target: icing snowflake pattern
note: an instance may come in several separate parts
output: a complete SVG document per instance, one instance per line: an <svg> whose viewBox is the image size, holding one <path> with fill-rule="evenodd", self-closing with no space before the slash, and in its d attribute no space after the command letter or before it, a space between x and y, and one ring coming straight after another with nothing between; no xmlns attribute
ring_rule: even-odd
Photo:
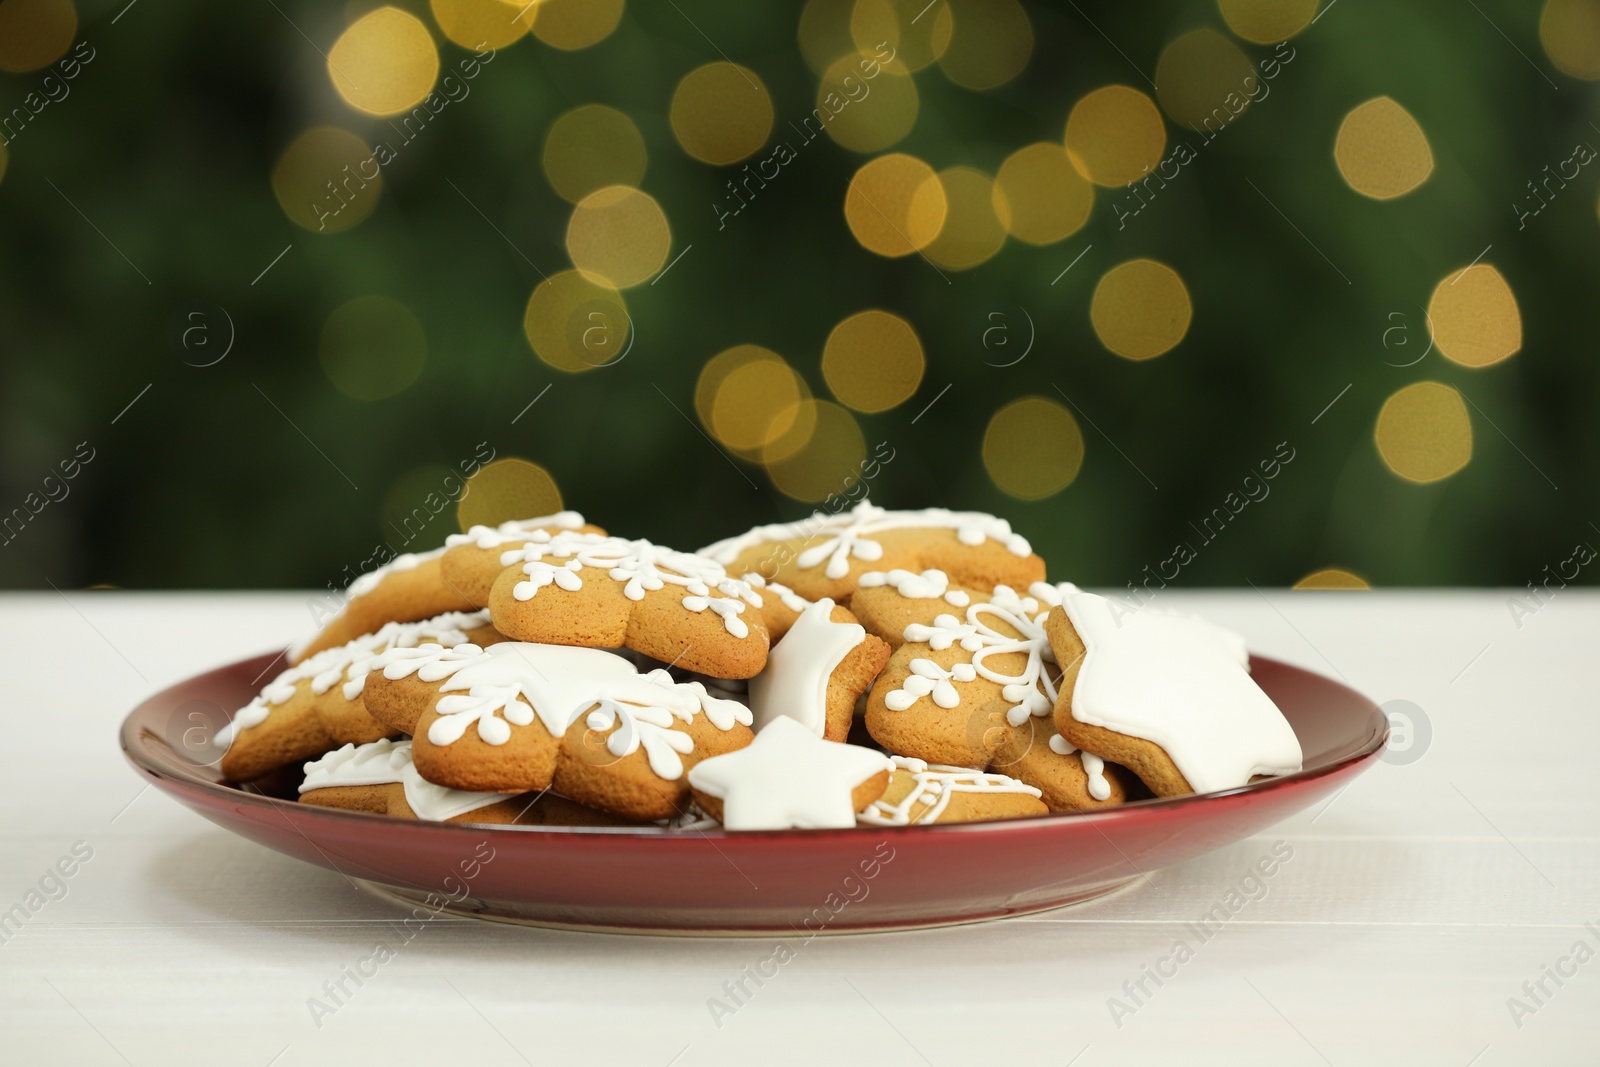
<svg viewBox="0 0 1600 1067"><path fill-rule="evenodd" d="M1072 586L1057 587L1035 582L1025 597L1004 585L997 586L990 601L968 605L963 618L947 613L939 615L932 625L908 624L903 635L907 642L925 643L938 652L956 645L973 654L970 661L945 668L925 657L911 660L911 673L899 687L886 695L885 706L894 711L906 711L919 699L930 696L939 708L955 708L961 700L955 684L974 681L979 676L1002 686L1002 697L1012 704L1006 719L1013 726L1019 726L1031 716L1042 717L1051 713L1058 697L1055 682L1046 666L1056 662L1042 625L1051 607L1060 603L1063 589L1072 590ZM1021 653L1028 658L1019 673L1004 673L987 664L990 656ZM995 622L1006 624L1015 634L996 629Z"/></svg>
<svg viewBox="0 0 1600 1067"><path fill-rule="evenodd" d="M676 551L645 541L589 534L535 532L526 543L502 553L502 566L520 566L525 578L513 587L513 596L520 601L530 600L549 584L570 592L583 588L579 570L585 568L605 570L613 581L624 583L623 593L629 600L641 601L647 591L656 591L672 585L684 588L683 607L694 613L710 610L721 618L726 631L737 638L748 637L749 627L741 617L747 607L759 608L763 600L748 581L729 577L720 563L701 555Z"/></svg>
<svg viewBox="0 0 1600 1067"><path fill-rule="evenodd" d="M1007 520L981 512L955 512L940 508L891 512L864 500L848 512L830 516L818 510L808 519L793 523L759 526L739 536L702 548L701 553L723 564L730 564L744 551L762 543L799 538L822 537L820 542L803 550L795 559L801 569L811 569L826 562L825 575L831 579L842 579L849 573L851 558L871 563L882 558L883 546L871 536L893 530L929 527L954 529L961 544L980 546L989 538L998 541L1015 555L1027 557L1032 551L1028 540L1013 532Z"/></svg>

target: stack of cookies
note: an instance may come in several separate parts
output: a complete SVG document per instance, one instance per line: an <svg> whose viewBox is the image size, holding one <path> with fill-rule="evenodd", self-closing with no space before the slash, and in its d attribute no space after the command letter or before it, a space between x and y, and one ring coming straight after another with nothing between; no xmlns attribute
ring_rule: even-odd
<svg viewBox="0 0 1600 1067"><path fill-rule="evenodd" d="M611 535L572 512L471 529L434 552L403 556L351 583L343 610L288 658L291 665L236 714L224 738L223 774L241 782L299 768L301 802L416 819L494 824L768 830L969 821L1105 808L1144 798L1213 791L1299 770L1302 756L1292 728L1251 678L1243 639L1200 619L1125 604L1047 580L1044 562L1003 518L937 509L892 512L863 501L851 511L759 528L691 553Z"/></svg>

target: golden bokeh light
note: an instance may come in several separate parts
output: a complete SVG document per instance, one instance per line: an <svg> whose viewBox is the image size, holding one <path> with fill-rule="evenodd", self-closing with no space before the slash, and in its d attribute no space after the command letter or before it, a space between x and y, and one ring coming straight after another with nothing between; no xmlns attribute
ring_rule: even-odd
<svg viewBox="0 0 1600 1067"><path fill-rule="evenodd" d="M697 380L694 401L696 413L703 427L710 432L713 428L712 409L718 391L723 381L733 372L748 363L765 359L777 360L782 358L775 353L763 347L751 344L741 344L726 349L710 359L702 368Z"/></svg>
<svg viewBox="0 0 1600 1067"><path fill-rule="evenodd" d="M862 464L866 457L866 443L859 426L849 411L826 401L809 400L802 407L809 410L815 428L803 446L780 460L769 456L765 460L768 475L777 489L789 497L804 502L815 502L850 488L860 477Z"/></svg>
<svg viewBox="0 0 1600 1067"><path fill-rule="evenodd" d="M329 234L346 231L366 218L377 207L382 191L382 177L372 151L361 138L348 131L327 125L308 129L286 147L272 171L271 182L274 194L285 215L294 223L311 232Z"/></svg>
<svg viewBox="0 0 1600 1067"><path fill-rule="evenodd" d="M0 69L12 73L26 73L46 67L64 55L75 39L78 17L72 0L0 0Z"/></svg>
<svg viewBox="0 0 1600 1067"><path fill-rule="evenodd" d="M937 237L945 221L948 205L942 184L933 170L925 163L904 153L892 153L870 161L857 170L849 184L844 207L847 224L858 242L869 251L891 258L908 255L923 249Z"/></svg>
<svg viewBox="0 0 1600 1067"><path fill-rule="evenodd" d="M562 198L575 204L597 190L614 185L637 186L645 173L648 157L643 139L637 127L624 113L603 105L589 104L572 109L556 119L547 131L542 152L542 166L551 185Z"/></svg>
<svg viewBox="0 0 1600 1067"><path fill-rule="evenodd" d="M1402 388L1387 399L1380 412L1375 431L1376 446L1385 465L1400 478L1417 483L1431 483L1448 477L1465 467L1472 458L1473 440L1470 418L1460 393L1452 387L1433 381L1422 381Z"/></svg>
<svg viewBox="0 0 1600 1067"><path fill-rule="evenodd" d="M810 392L802 378L776 353L753 346L740 346L758 349L726 373L718 384L710 405L709 429L714 437L729 448L748 457L758 456L763 448L778 441L796 427L803 402L810 399Z"/></svg>
<svg viewBox="0 0 1600 1067"><path fill-rule="evenodd" d="M1154 170L1161 160L1166 144L1165 124L1154 102L1142 92L1124 85L1110 85L1089 93L1075 104L1067 121L1065 143L1070 156L1081 172L1092 181L1102 186L1122 186Z"/></svg>
<svg viewBox="0 0 1600 1067"><path fill-rule="evenodd" d="M575 267L592 281L617 288L626 288L648 281L661 269L671 249L671 232L666 218L656 199L632 186L613 185L586 196L574 209L566 232L566 247Z"/></svg>
<svg viewBox="0 0 1600 1067"><path fill-rule="evenodd" d="M412 469L393 481L386 492L380 511L381 532L386 541L398 551L418 551L442 545L447 535L456 532L450 512L454 512L456 503L465 486L463 477L442 464L434 463ZM442 513L444 518L436 522Z"/></svg>
<svg viewBox="0 0 1600 1067"><path fill-rule="evenodd" d="M1430 299L1428 317L1434 343L1442 355L1456 363L1470 367L1485 367L1502 361L1520 350L1522 343L1522 327L1518 303L1507 282L1497 269L1487 264L1478 263L1448 276L1439 282Z"/></svg>
<svg viewBox="0 0 1600 1067"><path fill-rule="evenodd" d="M1091 322L1102 343L1115 354L1133 360L1149 359L1165 353L1182 341L1192 320L1192 306L1188 292L1180 276L1169 267L1153 260L1140 258L1125 262L1106 272L1097 285L1091 304Z"/></svg>
<svg viewBox="0 0 1600 1067"><path fill-rule="evenodd" d="M958 271L978 266L995 255L1004 244L1006 232L997 215L994 205L994 183L987 175L970 167L953 167L940 172L937 179L941 185L947 202L947 214L943 225L935 239L926 246L923 253L936 265Z"/></svg>
<svg viewBox="0 0 1600 1067"><path fill-rule="evenodd" d="M1034 41L1031 22L1018 0L943 0L952 15L951 42L938 59L940 67L951 81L968 89L987 90L1003 85L1021 73L1030 59Z"/></svg>
<svg viewBox="0 0 1600 1067"><path fill-rule="evenodd" d="M1084 456L1084 440L1076 420L1066 407L1048 397L1028 396L1004 405L990 420L983 439L982 455L985 468L997 487L1009 495L1024 500L1039 500L1055 495L1072 483L1080 470Z"/></svg>
<svg viewBox="0 0 1600 1067"><path fill-rule="evenodd" d="M533 23L533 34L542 42L557 49L572 51L589 47L608 37L618 27L624 7L624 0L537 0Z"/></svg>
<svg viewBox="0 0 1600 1067"><path fill-rule="evenodd" d="M475 525L496 526L503 522L556 513L563 509L562 496L552 476L540 465L515 457L492 460L471 476L457 505L456 516L459 528L464 532Z"/></svg>
<svg viewBox="0 0 1600 1067"><path fill-rule="evenodd" d="M1371 590L1371 585L1367 580L1349 571L1338 568L1325 568L1307 575L1295 583L1292 588L1298 590Z"/></svg>
<svg viewBox="0 0 1600 1067"><path fill-rule="evenodd" d="M916 331L905 319L888 312L874 309L856 313L844 319L833 328L826 342L822 358L822 372L829 388L837 400L854 410L871 414L889 410L914 395L921 382L925 368L924 350Z"/></svg>
<svg viewBox="0 0 1600 1067"><path fill-rule="evenodd" d="M851 22L856 0L808 0L801 12L797 33L799 46L806 63L814 73L821 75L840 57L857 50L852 37Z"/></svg>
<svg viewBox="0 0 1600 1067"><path fill-rule="evenodd" d="M1573 77L1588 80L1600 79L1600 0L1547 0L1540 19L1539 32L1544 49L1551 62L1562 72Z"/></svg>
<svg viewBox="0 0 1600 1067"><path fill-rule="evenodd" d="M1382 96L1365 102L1350 111L1340 124L1335 143L1335 160L1341 174L1354 191L1375 199L1386 200L1405 195L1427 180L1434 168L1434 159L1425 133L1410 113L1390 97Z"/></svg>
<svg viewBox="0 0 1600 1067"><path fill-rule="evenodd" d="M385 296L374 294L358 297L341 305L328 317L320 336L319 357L324 374L339 391L360 401L376 401L396 395L415 383L426 363L428 346L421 322L404 304Z"/></svg>
<svg viewBox="0 0 1600 1067"><path fill-rule="evenodd" d="M430 6L435 20L446 37L460 46L477 51L502 48L513 43L527 33L532 26L536 9L527 3L510 0L430 0Z"/></svg>
<svg viewBox="0 0 1600 1067"><path fill-rule="evenodd" d="M773 106L765 85L753 71L729 62L713 62L690 71L677 85L670 106L670 121L675 137L686 152L697 160L714 165L727 165L741 161L760 150L767 142L774 120Z"/></svg>
<svg viewBox="0 0 1600 1067"><path fill-rule="evenodd" d="M524 332L533 350L542 361L556 369L571 373L593 370L623 357L632 345L632 322L622 295L609 286L598 284L575 270L553 274L535 288L525 309Z"/></svg>
<svg viewBox="0 0 1600 1067"><path fill-rule="evenodd" d="M881 68L872 79L863 78L862 57L852 54L841 58L827 69L819 82L815 110L828 120L824 128L835 142L850 150L865 153L879 152L902 140L914 127L919 111L919 98L913 77Z"/></svg>
<svg viewBox="0 0 1600 1067"><path fill-rule="evenodd" d="M895 63L906 72L920 70L938 60L949 47L952 34L952 16L948 0L856 0L850 20L850 31L857 50L864 54L876 54L884 44L883 55L892 49Z"/></svg>
<svg viewBox="0 0 1600 1067"><path fill-rule="evenodd" d="M1305 29L1315 17L1320 0L1218 0L1220 11L1229 28L1239 37L1257 44L1275 44L1291 37Z"/></svg>
<svg viewBox="0 0 1600 1067"><path fill-rule="evenodd" d="M1168 44L1158 60L1155 79L1158 99L1169 117L1175 122L1198 131L1215 134L1244 112L1250 103L1250 91L1259 81L1251 62L1235 44L1214 30L1202 27L1182 35Z"/></svg>
<svg viewBox="0 0 1600 1067"><path fill-rule="evenodd" d="M758 450L736 450L749 459L782 459L796 452L808 442L815 427L815 409L810 403L810 391L801 379L791 383L774 374L784 398L795 396L803 398L795 404L781 398L778 404L766 406L772 420L763 431L752 436L768 438ZM714 406L723 383L737 371L753 363L764 362L787 366L777 354L760 346L744 344L724 350L706 363L697 380L694 401L696 412L703 426L715 436L716 431L713 419ZM754 376L753 380L769 376L764 372ZM742 382L735 389L746 388Z"/></svg>
<svg viewBox="0 0 1600 1067"><path fill-rule="evenodd" d="M419 104L432 90L438 76L440 61L435 43L423 23L413 15L392 6L383 6L371 11L350 25L327 52L328 73L337 92L352 108L375 116L395 115Z"/></svg>
<svg viewBox="0 0 1600 1067"><path fill-rule="evenodd" d="M1017 150L1004 161L996 176L994 188L994 208L998 221L1012 237L1033 245L1047 245L1057 242L1078 231L1088 219L1094 203L1094 187L1082 175L1061 146L1048 142L1039 142Z"/></svg>

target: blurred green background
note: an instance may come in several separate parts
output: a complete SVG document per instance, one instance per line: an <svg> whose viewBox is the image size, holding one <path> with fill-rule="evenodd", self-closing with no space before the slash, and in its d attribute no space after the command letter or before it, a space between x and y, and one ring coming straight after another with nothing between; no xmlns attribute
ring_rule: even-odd
<svg viewBox="0 0 1600 1067"><path fill-rule="evenodd" d="M289 219L273 192L272 169L304 130L333 124L373 144L391 126L348 105L330 81L328 51L374 4L78 1L68 41L92 58L64 81L44 30L66 0L0 0L0 57L52 52L44 68L0 75L0 112L30 111L8 128L0 192L0 514L10 515L0 565L6 587L296 587L340 585L384 542L397 551L433 547L457 529L456 507L424 504L482 444L545 469L564 503L614 531L687 548L812 510L708 432L694 396L705 363L733 345L758 344L784 357L818 399L832 399L820 362L829 333L846 315L882 307L913 325L927 359L916 393L884 413L851 415L867 449L894 453L869 484L875 504L993 510L1030 538L1057 578L1118 587L1190 544L1178 585L1287 584L1332 566L1382 585L1537 583L1596 531L1596 297L1598 166L1544 189L1548 206L1527 219L1530 187L1600 137L1586 57L1600 52L1593 4L1561 1L1556 58L1541 43L1542 5L1521 0L1335 1L1292 38L1270 92L1210 142L1166 116L1166 151L1182 139L1204 147L1138 216L1118 227L1126 190L1101 187L1083 228L1043 247L1014 240L970 271L872 253L852 235L843 207L853 174L874 157L819 137L720 230L716 208L739 169L695 160L675 137L668 107L681 78L704 64L729 60L759 75L776 117L758 161L817 103L818 77L799 48L800 2L632 0L599 42L569 51L530 35L507 45L384 171L371 215L341 233L315 233ZM989 90L957 85L938 62L915 72L916 123L886 151L993 175L1010 154L1034 142L1060 142L1073 104L1103 85L1129 85L1171 110L1151 80L1170 41L1207 26L1255 64L1276 53L1235 34L1214 0L1127 2L1022 3L1032 44L1022 72ZM541 277L572 269L565 238L574 207L555 193L540 158L556 117L591 102L621 110L640 131L649 161L638 186L658 202L672 230L668 272L623 291L634 344L622 361L575 375L537 358L524 331L524 308ZM1107 270L1141 256L1173 268L1192 301L1192 323L1170 352L1139 362L1109 352L1090 319L1091 299ZM1476 261L1503 275L1521 317L1520 352L1489 367L1465 367L1430 348L1425 308L1440 282ZM1464 468L1426 485L1397 476L1373 442L1380 409L1399 389L1439 381L1464 396L1472 441ZM1335 138L1348 111L1380 95L1399 102L1426 135L1434 167L1421 187L1388 201L1358 194L1335 165ZM319 354L330 315L373 293L405 306L421 330L379 321L363 344L421 371L395 395L366 400L336 386ZM1081 468L1052 435L1039 477L1071 483L1037 501L1007 494L992 475L1033 462L1011 439L984 463L983 441L998 411L1031 395L1069 411L1083 438ZM1006 47L1016 14L1001 0L939 0L967 57ZM1196 530L1283 441L1295 459L1210 540ZM473 54L447 38L428 3L401 2L429 30L445 73ZM1426 455L1462 449L1459 427L1423 422L1410 441ZM1505 332L1504 314L1466 308L1461 329ZM400 533L420 505L431 519ZM1273 0L1234 8L1272 15ZM58 96L34 112L29 93Z"/></svg>

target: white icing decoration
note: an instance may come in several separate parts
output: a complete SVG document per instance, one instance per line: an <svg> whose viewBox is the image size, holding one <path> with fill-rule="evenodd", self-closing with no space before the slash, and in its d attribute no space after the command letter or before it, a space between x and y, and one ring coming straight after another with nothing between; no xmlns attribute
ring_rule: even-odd
<svg viewBox="0 0 1600 1067"><path fill-rule="evenodd" d="M442 822L508 798L505 794L457 790L425 780L409 761L402 771L405 800L419 820Z"/></svg>
<svg viewBox="0 0 1600 1067"><path fill-rule="evenodd" d="M723 823L729 830L775 830L793 828L847 828L857 824L851 796L855 788L874 775L894 768L890 760L878 751L820 739L808 727L785 715L769 722L746 748L700 761L688 771L690 786L723 801Z"/></svg>
<svg viewBox="0 0 1600 1067"><path fill-rule="evenodd" d="M1021 793L1040 799L1042 791L1005 775L946 765L930 764L916 758L893 756L894 768L911 773L914 785L911 791L896 804L879 799L859 815L860 822L879 826L903 826L915 822L934 823L947 809L952 797L957 793ZM912 810L920 805L925 810Z"/></svg>
<svg viewBox="0 0 1600 1067"><path fill-rule="evenodd" d="M826 725L826 695L832 673L852 650L862 644L866 637L866 630L857 623L835 623L830 618L835 602L825 598L806 608L783 638L772 648L765 669L749 680L749 701L758 730L782 715L786 715L812 730L820 738Z"/></svg>
<svg viewBox="0 0 1600 1067"><path fill-rule="evenodd" d="M751 572L741 576L741 580L759 590L763 589L773 591L785 606L796 613L803 612L811 602L802 597L787 586L777 582L767 580L759 573Z"/></svg>
<svg viewBox="0 0 1600 1067"><path fill-rule="evenodd" d="M343 645L324 650L275 676L251 702L237 712L228 726L217 734L217 745L229 744L239 732L264 723L274 708L292 698L300 683L309 679L312 692L321 695L343 680L343 698L353 701L363 691L366 678L378 656L392 649L413 647L425 638L454 644L469 641L466 631L489 625L488 612L449 613L425 621L409 623L389 622L374 633L361 636Z"/></svg>
<svg viewBox="0 0 1600 1067"><path fill-rule="evenodd" d="M576 530L586 525L586 521L580 513L573 511L562 511L555 514L520 520L511 520L495 526L475 525L463 534L453 534L447 537L445 544L447 549L470 543L481 549L489 549L527 540L530 534L539 529L555 528L565 530Z"/></svg>
<svg viewBox="0 0 1600 1067"><path fill-rule="evenodd" d="M349 744L305 765L305 778L298 790L302 794L321 788L390 784L403 784L407 804L420 820L441 822L507 798L500 793L464 791L441 786L423 779L412 762L412 742L384 739L359 746Z"/></svg>
<svg viewBox="0 0 1600 1067"><path fill-rule="evenodd" d="M686 590L681 604L691 612L713 611L720 616L727 632L738 638L748 637L749 627L741 617L747 606L759 608L763 601L749 582L729 577L722 565L706 557L657 546L648 541L579 533L534 531L527 541L502 553L501 562L506 567L519 566L526 577L513 587L512 594L519 601L531 600L540 589L552 584L568 592L582 589L581 568L605 570L613 581L624 583L623 594L632 601L641 601L646 593L674 585Z"/></svg>
<svg viewBox="0 0 1600 1067"><path fill-rule="evenodd" d="M1087 777L1087 789L1092 798L1102 801L1106 800L1112 795L1109 781L1104 774L1104 759L1090 753L1082 752L1064 737L1058 733L1052 733L1047 744L1053 752L1065 756L1069 756L1075 753L1079 753L1079 762Z"/></svg>
<svg viewBox="0 0 1600 1067"><path fill-rule="evenodd" d="M409 739L398 741L383 739L360 746L348 744L304 765L304 779L298 789L301 794L323 788L368 785L394 784L403 781L403 769L411 764L411 743Z"/></svg>
<svg viewBox="0 0 1600 1067"><path fill-rule="evenodd" d="M997 586L988 602L969 604L963 618L948 613L939 615L932 625L909 624L903 634L906 642L925 643L938 652L957 644L972 654L970 661L957 663L947 669L924 657L911 661L911 673L899 687L885 695L887 709L904 712L922 697L931 696L935 704L946 709L958 706L960 697L954 683L970 682L980 676L1002 687L1002 697L1013 705L1006 714L1009 724L1019 726L1031 716L1042 717L1052 713L1058 693L1048 665L1055 659L1043 627L1050 605L1058 600L1063 590L1077 591L1070 583L1059 588L1036 582L1024 598L1005 585ZM1027 657L1019 673L1006 674L989 665L990 656L1020 653ZM1001 622L1016 634L1004 632L995 625ZM920 582L927 576L910 576Z"/></svg>
<svg viewBox="0 0 1600 1067"><path fill-rule="evenodd" d="M970 595L962 589L950 589L948 576L942 571L934 569L926 570L919 574L902 569L896 569L886 572L867 572L858 579L858 586L864 588L891 586L903 597L911 599L942 599L951 606L966 607L971 603Z"/></svg>
<svg viewBox="0 0 1600 1067"><path fill-rule="evenodd" d="M1241 643L1231 633L1203 620L1151 611L1116 612L1108 599L1077 591L1065 597L1062 606L1086 649L1072 696L1072 715L1079 721L1150 741L1163 748L1195 791L1201 793L1244 785L1256 774L1279 775L1300 771L1303 755L1293 729L1240 662Z"/></svg>
<svg viewBox="0 0 1600 1067"><path fill-rule="evenodd" d="M606 739L607 751L620 759L643 747L651 770L660 778L676 781L682 776L684 769L681 757L693 751L694 741L689 734L672 728L675 717L667 708L645 707L602 700L597 708L589 712L585 724L595 731L612 730Z"/></svg>
<svg viewBox="0 0 1600 1067"><path fill-rule="evenodd" d="M882 544L868 536L898 529L931 528L955 529L959 542L976 547L993 538L1017 556L1028 556L1032 550L1026 539L1014 533L1006 520L979 512L954 512L940 508L889 512L864 500L848 513L829 515L818 510L808 519L792 523L758 526L744 534L718 542L701 549L701 553L725 565L732 563L746 550L769 542L820 537L820 542L804 549L795 560L800 569L810 569L826 562L825 575L833 580L847 576L852 558L872 563L882 558Z"/></svg>
<svg viewBox="0 0 1600 1067"><path fill-rule="evenodd" d="M703 713L713 726L722 731L730 730L737 724L748 726L752 723L752 711L739 702L712 696L700 682L675 683L667 671L658 668L644 677L665 691L689 695L693 700L686 706L646 706L602 698L597 707L588 714L586 724L591 730L614 730L606 739L607 750L621 759L643 747L650 767L657 776L669 780L681 779L684 770L681 757L693 751L694 742L689 734L671 728L674 719L691 724L696 713Z"/></svg>
<svg viewBox="0 0 1600 1067"><path fill-rule="evenodd" d="M551 735L559 738L579 715L599 703L615 702L645 725L663 725L661 715L689 721L700 712L720 731L752 723L751 711L739 702L713 696L698 682L676 683L664 669L641 676L631 660L601 649L503 641L484 650L470 644L447 648L434 644L392 649L376 659L373 666L391 680L413 675L426 682L444 681L427 737L433 745L451 745L474 726L483 742L498 746L511 740L513 726L529 726L536 716ZM634 751L639 744L626 739L613 742L626 750L611 749L618 757ZM662 777L681 777L681 768Z"/></svg>
<svg viewBox="0 0 1600 1067"><path fill-rule="evenodd" d="M348 599L363 596L377 588L384 578L393 573L414 570L426 561L439 558L446 550L442 547L437 549L419 553L407 553L398 555L387 563L354 579L346 589Z"/></svg>

